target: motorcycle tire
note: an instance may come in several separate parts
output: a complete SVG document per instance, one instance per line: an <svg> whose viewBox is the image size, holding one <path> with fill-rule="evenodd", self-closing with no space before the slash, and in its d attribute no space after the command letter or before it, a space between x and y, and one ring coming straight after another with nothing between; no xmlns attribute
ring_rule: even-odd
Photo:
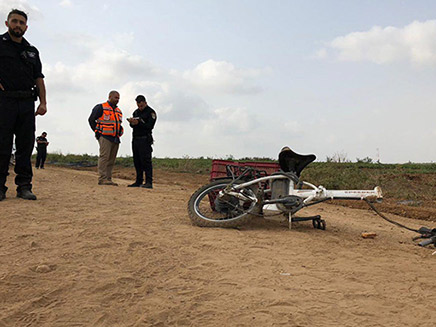
<svg viewBox="0 0 436 327"><path fill-rule="evenodd" d="M235 197L230 196L224 200L217 199L217 194L233 181L230 179L219 179L201 187L193 193L188 203L188 213L191 221L194 225L202 227L218 227L229 228L241 226L249 221L254 216L250 213L257 209L256 202L252 201L243 201ZM251 186L240 190L240 192L255 198L255 187Z"/></svg>

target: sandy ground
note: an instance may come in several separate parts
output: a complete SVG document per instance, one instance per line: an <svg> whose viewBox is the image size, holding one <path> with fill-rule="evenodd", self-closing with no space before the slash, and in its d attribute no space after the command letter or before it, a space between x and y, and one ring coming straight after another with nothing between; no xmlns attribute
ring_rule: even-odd
<svg viewBox="0 0 436 327"><path fill-rule="evenodd" d="M309 223L300 223L289 231L284 223L259 219L241 229L209 229L191 226L185 207L192 192L205 181L205 177L157 171L154 190L127 188L128 180L116 179L120 186L98 186L95 172L50 167L35 172L35 191L39 201L27 201L16 198L10 175L8 198L0 204L0 326L436 326L436 255L432 255L435 249L417 247L410 239L414 234L386 223L370 211L324 204L306 209L306 215L320 213L327 222L327 231L314 230ZM389 215L414 227L432 224ZM365 231L377 232L376 239L361 239L360 234Z"/></svg>

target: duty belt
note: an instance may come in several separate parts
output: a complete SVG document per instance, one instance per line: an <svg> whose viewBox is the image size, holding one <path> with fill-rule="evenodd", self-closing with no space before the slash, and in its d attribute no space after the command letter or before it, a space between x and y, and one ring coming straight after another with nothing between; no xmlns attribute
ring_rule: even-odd
<svg viewBox="0 0 436 327"><path fill-rule="evenodd" d="M27 91L0 91L0 97L14 98L21 99L26 99L35 98L36 94L34 90L29 90Z"/></svg>

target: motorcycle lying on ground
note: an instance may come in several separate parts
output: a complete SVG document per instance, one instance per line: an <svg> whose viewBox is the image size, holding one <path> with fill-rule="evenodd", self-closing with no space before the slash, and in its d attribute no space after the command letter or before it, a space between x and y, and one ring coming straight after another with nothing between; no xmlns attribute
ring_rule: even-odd
<svg viewBox="0 0 436 327"><path fill-rule="evenodd" d="M261 216L266 218L273 215L282 215L286 217L290 228L294 222L311 221L314 228L326 230L326 221L319 215L307 217L297 217L295 214L302 209L330 200L364 200L384 219L399 226L411 230L420 234L419 238L426 238L419 245L424 246L436 243L436 230L422 227L418 230L412 229L391 220L387 218L374 207L371 202L382 201L382 190L378 185L372 190L328 190L321 186L316 186L300 179L300 174L305 167L316 159L315 155L301 155L294 152L288 147L284 147L279 154L279 162L280 170L270 175L263 174L258 170L251 167L236 170L230 165L226 167L228 178L219 178L200 188L192 195L188 203L188 214L193 224L202 227L224 227L231 228L240 226L246 223L254 216Z"/></svg>

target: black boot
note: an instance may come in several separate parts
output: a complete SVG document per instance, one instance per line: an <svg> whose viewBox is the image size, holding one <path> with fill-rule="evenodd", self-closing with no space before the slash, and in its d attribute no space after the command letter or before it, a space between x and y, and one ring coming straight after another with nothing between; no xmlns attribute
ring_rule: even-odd
<svg viewBox="0 0 436 327"><path fill-rule="evenodd" d="M153 188L152 183L146 183L140 186L143 188L152 189Z"/></svg>
<svg viewBox="0 0 436 327"><path fill-rule="evenodd" d="M24 190L17 191L17 197L24 199L31 200L36 200L37 198L32 192L31 190L27 189L22 189Z"/></svg>

